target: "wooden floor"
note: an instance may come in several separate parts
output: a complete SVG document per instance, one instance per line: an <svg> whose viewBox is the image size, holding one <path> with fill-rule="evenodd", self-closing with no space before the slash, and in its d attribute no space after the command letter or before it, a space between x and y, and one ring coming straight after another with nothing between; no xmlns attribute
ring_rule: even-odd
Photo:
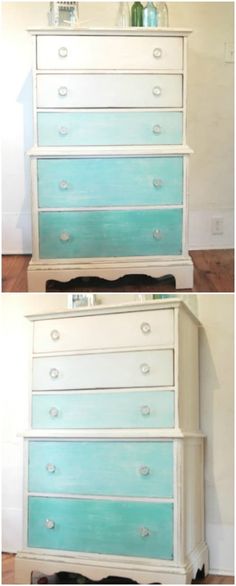
<svg viewBox="0 0 236 586"><path fill-rule="evenodd" d="M14 554L2 553L2 584L14 584ZM234 584L234 580L233 576L208 575L204 580L200 581L194 581L195 584Z"/></svg>
<svg viewBox="0 0 236 586"><path fill-rule="evenodd" d="M190 253L194 264L194 292L230 292L234 291L234 255L233 250L212 250L210 251L193 251ZM76 291L99 292L171 292L175 291L175 287L172 279L155 279L141 275L135 276L127 276L114 282L96 278L79 278L69 283L49 283L47 290L51 292L63 291L68 292ZM28 255L9 255L2 258L2 275L3 279L2 292L27 292L27 268L31 257Z"/></svg>

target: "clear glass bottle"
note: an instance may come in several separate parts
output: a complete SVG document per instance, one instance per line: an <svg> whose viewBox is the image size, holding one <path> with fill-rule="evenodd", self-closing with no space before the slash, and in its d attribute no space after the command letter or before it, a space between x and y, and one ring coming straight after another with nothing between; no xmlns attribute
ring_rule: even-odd
<svg viewBox="0 0 236 586"><path fill-rule="evenodd" d="M120 2L118 11L117 20L116 24L118 28L122 28L129 27L130 25L130 14L129 3L127 2Z"/></svg>
<svg viewBox="0 0 236 586"><path fill-rule="evenodd" d="M143 25L143 5L138 1L139 2L134 2L131 9L131 22L132 26L138 27L142 27Z"/></svg>
<svg viewBox="0 0 236 586"><path fill-rule="evenodd" d="M149 1L148 1L146 6L144 7L143 12L143 26L146 27L157 27L158 25L158 12L156 7L153 2Z"/></svg>
<svg viewBox="0 0 236 586"><path fill-rule="evenodd" d="M158 26L162 28L165 28L169 26L169 21L168 8L166 3L162 2L161 2L156 3L156 4L158 15Z"/></svg>

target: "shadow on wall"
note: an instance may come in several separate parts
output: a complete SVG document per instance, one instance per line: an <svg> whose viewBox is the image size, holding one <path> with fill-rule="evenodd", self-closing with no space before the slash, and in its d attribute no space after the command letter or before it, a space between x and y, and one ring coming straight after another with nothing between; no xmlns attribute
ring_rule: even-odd
<svg viewBox="0 0 236 586"><path fill-rule="evenodd" d="M16 101L21 104L22 108L23 121L22 125L23 129L24 159L23 166L24 164L24 176L25 180L24 187L24 199L17 223L17 228L21 230L22 236L22 249L31 253L32 248L31 231L31 219L29 213L29 218L25 211L30 209L31 205L31 190L30 167L30 161L27 153L34 143L33 130L33 92L32 90L33 86L32 71L29 71Z"/></svg>

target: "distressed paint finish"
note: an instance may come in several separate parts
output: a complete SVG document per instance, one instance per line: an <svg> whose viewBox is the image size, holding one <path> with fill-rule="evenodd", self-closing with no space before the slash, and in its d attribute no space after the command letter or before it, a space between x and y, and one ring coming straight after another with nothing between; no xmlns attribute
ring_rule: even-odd
<svg viewBox="0 0 236 586"><path fill-rule="evenodd" d="M122 111L116 112L108 112L95 111L77 112L61 111L63 112L38 112L37 116L38 128L38 142L39 146L65 146L128 145L138 145L181 144L183 139L182 133L183 121L183 116L181 112L141 112L132 111L126 112Z"/></svg>
<svg viewBox="0 0 236 586"><path fill-rule="evenodd" d="M41 391L45 390L118 388L152 386L154 387L159 386L172 386L174 382L174 362L173 349L164 350L117 352L112 353L71 355L67 356L59 356L35 357L33 361L33 375L32 379L33 389Z"/></svg>
<svg viewBox="0 0 236 586"><path fill-rule="evenodd" d="M173 497L173 441L142 442L112 441L104 441L29 441L29 492L67 494L146 497L160 497L169 498ZM55 467L55 471L48 471L48 464Z"/></svg>
<svg viewBox="0 0 236 586"><path fill-rule="evenodd" d="M182 204L183 184L183 157L164 157L93 158L61 159L38 159L38 189L39 207L60 208L99 206L116 206L178 204ZM155 181L160 182L155 186Z"/></svg>
<svg viewBox="0 0 236 586"><path fill-rule="evenodd" d="M89 258L116 257L160 255L180 255L182 251L182 228L183 214L182 209L158 210L131 210L64 212L40 212L39 217L40 251L40 258Z"/></svg>
<svg viewBox="0 0 236 586"><path fill-rule="evenodd" d="M173 503L160 503L109 501L101 500L29 497L28 547L73 551L78 551L129 556L135 556L164 559L169 560L173 559ZM45 525L46 519L54 521L55 527L49 530ZM142 537L142 533L145 528L149 531L148 535Z"/></svg>
<svg viewBox="0 0 236 586"><path fill-rule="evenodd" d="M32 400L32 425L33 429L52 429L115 428L174 428L174 391L151 391L130 392L128 389L126 392L100 393L83 393L69 394L63 393L57 394L33 395ZM57 411L57 415L52 416L49 411L54 407Z"/></svg>

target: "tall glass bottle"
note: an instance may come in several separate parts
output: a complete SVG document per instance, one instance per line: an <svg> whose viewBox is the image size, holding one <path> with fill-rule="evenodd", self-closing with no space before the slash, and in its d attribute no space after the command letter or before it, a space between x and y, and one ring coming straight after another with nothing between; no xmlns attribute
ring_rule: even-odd
<svg viewBox="0 0 236 586"><path fill-rule="evenodd" d="M130 25L130 14L129 3L127 2L120 2L118 11L117 20L116 25L117 23L117 27L122 28L129 27Z"/></svg>
<svg viewBox="0 0 236 586"><path fill-rule="evenodd" d="M157 9L153 2L149 1L148 0L147 4L143 10L143 26L146 27L157 27L158 25L158 14Z"/></svg>
<svg viewBox="0 0 236 586"><path fill-rule="evenodd" d="M131 22L132 26L141 27L143 26L143 5L141 4L142 3L138 1L133 3L131 10Z"/></svg>
<svg viewBox="0 0 236 586"><path fill-rule="evenodd" d="M161 27L165 28L169 26L169 21L168 8L166 3L164 2L157 2L156 5L158 13L158 26Z"/></svg>

